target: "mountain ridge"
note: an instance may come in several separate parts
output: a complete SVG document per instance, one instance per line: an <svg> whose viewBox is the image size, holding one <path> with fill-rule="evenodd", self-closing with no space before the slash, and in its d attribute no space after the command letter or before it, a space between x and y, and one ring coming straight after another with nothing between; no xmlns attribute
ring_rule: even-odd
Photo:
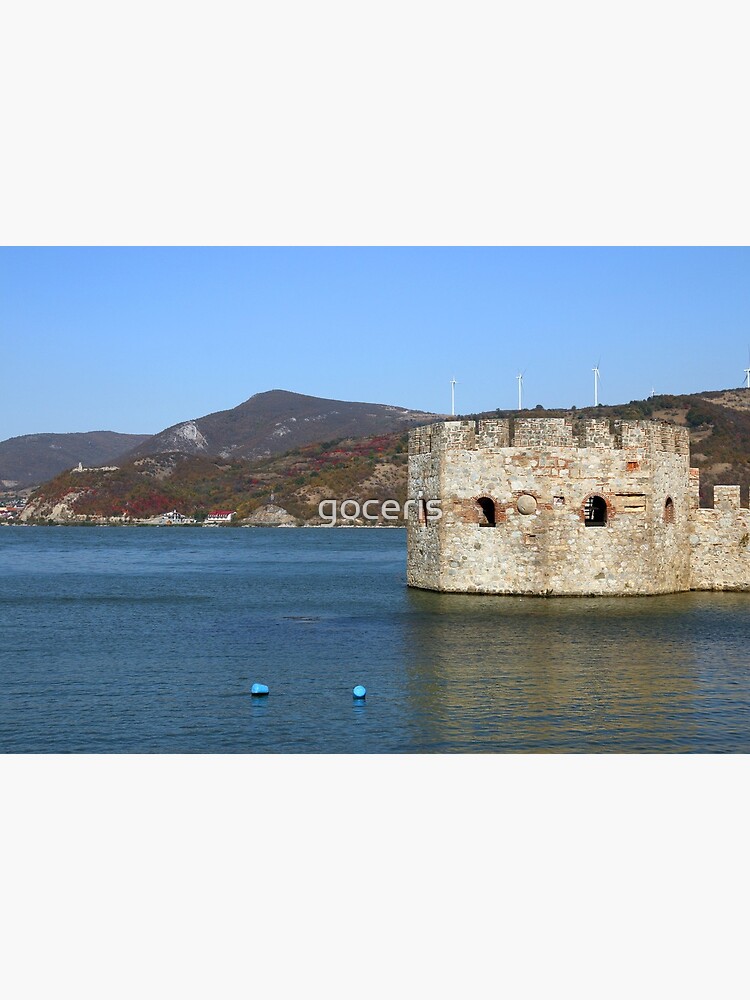
<svg viewBox="0 0 750 1000"><path fill-rule="evenodd" d="M177 423L154 434L120 434L108 431L23 435L0 442L0 491L24 490L39 486L81 462L84 466L126 464L135 459L152 455L179 453L197 456L258 460L280 454L294 448L327 440L364 437L401 430L406 427L436 419L439 415L389 404L353 402L307 395L282 389L273 389L255 394L236 406Z"/></svg>
<svg viewBox="0 0 750 1000"><path fill-rule="evenodd" d="M123 458L130 459L158 454L179 452L185 454L242 459L259 459L282 453L293 448L334 438L365 437L370 434L388 433L439 418L436 414L388 404L355 402L308 395L281 389L275 389L255 394L236 406L175 424L154 435L134 448Z"/></svg>
<svg viewBox="0 0 750 1000"><path fill-rule="evenodd" d="M146 439L149 435L125 434L109 431L89 431L65 433L42 433L16 436L0 442L0 488L4 491L25 490L43 483L63 471L80 463L93 466L113 463L124 453Z"/></svg>

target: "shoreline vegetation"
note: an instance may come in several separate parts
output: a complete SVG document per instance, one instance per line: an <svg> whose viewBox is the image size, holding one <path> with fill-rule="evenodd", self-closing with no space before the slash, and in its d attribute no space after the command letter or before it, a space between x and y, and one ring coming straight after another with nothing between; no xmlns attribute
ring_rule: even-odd
<svg viewBox="0 0 750 1000"><path fill-rule="evenodd" d="M390 518L380 517L380 508L386 501L394 501L400 511L406 499L407 441L405 432L359 439L347 439L311 445L259 461L188 455L173 453L139 458L115 468L68 470L32 492L19 519L28 523L138 524L184 526L224 520L204 526L328 526L330 514L321 515L319 505L330 498L351 498L361 505L369 499L378 510L377 523L391 527ZM362 516L359 522L363 527L371 526L374 518ZM354 519L340 517L339 522L348 526Z"/></svg>

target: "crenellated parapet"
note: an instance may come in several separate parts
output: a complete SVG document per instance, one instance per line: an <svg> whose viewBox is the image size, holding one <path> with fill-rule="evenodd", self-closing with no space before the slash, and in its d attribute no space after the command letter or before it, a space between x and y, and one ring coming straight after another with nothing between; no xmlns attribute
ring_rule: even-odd
<svg viewBox="0 0 750 1000"><path fill-rule="evenodd" d="M697 590L750 590L750 509L741 505L741 489L739 485L716 485L713 489L714 508L697 508L692 511L690 540L691 556L691 587Z"/></svg>
<svg viewBox="0 0 750 1000"><path fill-rule="evenodd" d="M563 447L571 448L630 449L677 454L687 457L689 453L689 434L687 429L656 421L630 421L595 418L512 417L474 420L452 420L412 429L409 433L410 453L425 453L431 451L493 449L510 447L540 449Z"/></svg>
<svg viewBox="0 0 750 1000"><path fill-rule="evenodd" d="M691 509L696 510L700 508L700 470L697 468L689 468L689 496Z"/></svg>
<svg viewBox="0 0 750 1000"><path fill-rule="evenodd" d="M409 442L409 496L441 500L442 517L434 523L420 517L416 508L408 518L408 584L433 590L490 593L595 595L669 593L693 589L750 589L749 513L740 505L740 487L716 487L714 510L700 509L698 469L689 469L689 436L687 428L649 420L615 420L593 417L531 417L526 415L484 420L450 420L411 430Z"/></svg>
<svg viewBox="0 0 750 1000"><path fill-rule="evenodd" d="M713 489L714 503L714 510L723 511L733 511L741 509L741 487L738 485L715 485Z"/></svg>
<svg viewBox="0 0 750 1000"><path fill-rule="evenodd" d="M523 448L575 447L572 422L566 418L515 418L512 423L509 445L512 447Z"/></svg>

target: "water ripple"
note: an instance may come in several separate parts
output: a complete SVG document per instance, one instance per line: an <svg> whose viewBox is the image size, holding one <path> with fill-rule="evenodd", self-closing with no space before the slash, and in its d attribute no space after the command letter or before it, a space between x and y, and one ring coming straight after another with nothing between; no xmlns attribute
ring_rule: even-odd
<svg viewBox="0 0 750 1000"><path fill-rule="evenodd" d="M404 585L405 541L403 531L220 531L80 528L3 531L0 543L0 752L141 753L449 753L750 752L750 669L744 647L750 630L750 595L721 593L618 599L489 598L408 591ZM269 698L259 701L248 694L254 680L270 685ZM358 682L368 687L367 703L353 705L351 691Z"/></svg>

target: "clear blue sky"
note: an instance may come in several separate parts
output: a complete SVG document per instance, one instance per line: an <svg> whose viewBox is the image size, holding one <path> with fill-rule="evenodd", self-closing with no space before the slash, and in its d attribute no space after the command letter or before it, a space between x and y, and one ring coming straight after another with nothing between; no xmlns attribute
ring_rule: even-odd
<svg viewBox="0 0 750 1000"><path fill-rule="evenodd" d="M578 406L593 403L593 365L601 365L600 401L610 404L647 396L652 391L682 393L741 385L750 341L750 249L738 248L14 248L0 248L0 439L27 433L108 430L151 433L179 421L233 406L257 392L277 388L342 399L382 402L446 412L450 405L450 378L455 375L458 413L516 405L516 372L524 370L525 405Z"/></svg>

